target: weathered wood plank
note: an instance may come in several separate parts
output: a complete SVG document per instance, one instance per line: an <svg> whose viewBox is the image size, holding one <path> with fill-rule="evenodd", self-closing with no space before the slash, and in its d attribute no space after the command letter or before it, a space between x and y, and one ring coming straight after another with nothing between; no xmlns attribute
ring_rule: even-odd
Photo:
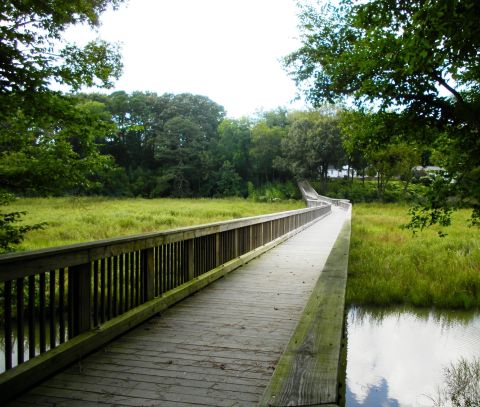
<svg viewBox="0 0 480 407"><path fill-rule="evenodd" d="M99 328L83 333L52 350L16 367L0 375L0 402L11 398L33 384L38 382L59 369L83 357L99 347L144 321L203 288L260 255L266 252L312 225L315 221L228 262L215 269L200 276L170 291L165 295L147 302L105 323Z"/></svg>
<svg viewBox="0 0 480 407"><path fill-rule="evenodd" d="M259 404L263 406L304 406L332 404L336 405L339 399L338 386L340 351L343 330L344 316L345 289L347 276L350 233L350 224L348 220L344 226L332 250L299 322L277 366L273 376Z"/></svg>
<svg viewBox="0 0 480 407"><path fill-rule="evenodd" d="M264 389L268 383L270 377L262 378L248 378L229 375L225 375L221 369L213 374L205 375L194 372L190 372L179 370L173 370L167 371L157 367L153 369L124 366L116 364L111 364L89 361L79 369L75 367L70 368L65 372L76 374L83 374L88 375L90 371L99 371L114 374L118 376L125 375L135 382L138 377L150 377L152 380L169 378L181 380L202 381L208 383L212 386L218 383L226 383L234 385L240 388L244 386L262 386Z"/></svg>
<svg viewBox="0 0 480 407"><path fill-rule="evenodd" d="M170 385L172 389L181 389L184 387L188 388L192 391L197 388L204 389L213 389L217 391L227 390L234 393L238 392L240 388L243 393L256 394L256 401L264 391L265 387L264 382L260 382L261 385L255 384L258 381L252 381L252 385L245 381L239 387L239 383L230 383L224 380L213 381L189 379L184 377L158 376L154 376L145 374L132 374L129 372L114 372L90 368L88 368L88 374L66 371L62 376L63 380L82 382L96 381L99 383L106 383L107 378L117 385L124 385L125 387L138 386L143 386L143 383Z"/></svg>
<svg viewBox="0 0 480 407"><path fill-rule="evenodd" d="M66 377L60 377L47 381L44 386L54 389L57 388L81 391L88 387L89 392L101 393L107 393L118 396L139 397L155 400L160 396L166 399L167 395L178 400L186 396L189 397L193 396L201 398L227 400L235 399L252 403L258 400L259 395L254 393L242 392L223 389L219 390L211 388L201 387L189 387L184 383L180 383L176 385L169 384L162 382L153 383L147 382L137 382L133 383L128 379L116 379L81 376L76 376L73 381Z"/></svg>
<svg viewBox="0 0 480 407"><path fill-rule="evenodd" d="M289 263L289 268L268 268L255 260L241 267L234 273L220 275L220 280L169 309L154 308L149 310L163 313L107 345L103 351L98 351L20 398L19 402L29 401L29 405L41 405L50 398L61 405L67 405L63 400L71 400L71 406L92 403L114 405L162 405L256 405L293 330L326 259L321 250L300 251L302 245L332 246L339 228L335 217L328 217L287 242L291 247L286 251L280 246L267 254L275 265ZM301 253L301 262L307 262L310 267L298 267L300 262L292 259L292 251ZM326 234L324 228L329 225L334 229ZM244 255L242 264L247 262Z"/></svg>

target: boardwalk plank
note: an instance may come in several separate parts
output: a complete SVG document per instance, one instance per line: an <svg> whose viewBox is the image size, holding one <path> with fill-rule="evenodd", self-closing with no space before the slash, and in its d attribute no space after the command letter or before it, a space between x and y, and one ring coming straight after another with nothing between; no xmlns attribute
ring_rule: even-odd
<svg viewBox="0 0 480 407"><path fill-rule="evenodd" d="M128 372L112 372L103 370L99 370L90 368L87 376L79 373L71 373L67 371L64 376L70 380L75 381L112 379L116 383L125 382L134 383L158 383L166 385L194 388L203 388L218 390L224 390L234 392L238 391L238 384L234 384L223 381L210 382L205 380L196 380L186 379L185 377L179 378L168 376L155 376L143 374L137 374L133 375ZM249 385L242 382L242 391L246 393L254 394L258 395L264 392L264 385Z"/></svg>
<svg viewBox="0 0 480 407"><path fill-rule="evenodd" d="M138 406L181 406L202 405L225 406L253 406L257 404L296 325L319 276L344 219L343 213L336 208L333 213L274 249L215 282L210 286L170 308L109 344L101 351L96 352L19 398L11 405L52 406L101 405Z"/></svg>
<svg viewBox="0 0 480 407"><path fill-rule="evenodd" d="M278 364L273 377L259 404L263 406L306 406L330 404L335 405L339 403L338 385L340 362L340 351L344 320L345 290L347 277L348 255L350 236L350 223L346 222L321 274L286 350Z"/></svg>

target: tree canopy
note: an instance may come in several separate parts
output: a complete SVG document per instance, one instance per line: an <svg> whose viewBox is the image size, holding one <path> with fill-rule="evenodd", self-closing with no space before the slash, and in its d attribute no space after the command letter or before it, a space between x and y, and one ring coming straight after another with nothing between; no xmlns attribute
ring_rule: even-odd
<svg viewBox="0 0 480 407"><path fill-rule="evenodd" d="M81 23L97 26L99 22L99 16L109 5L116 7L124 0L80 0L76 1L60 0L41 1L19 0L3 0L0 5L0 94L8 94L22 92L32 93L47 90L52 82L64 84L77 91L82 85L110 87L112 85L111 78L118 78L122 67L117 47L103 41L90 42L83 49L74 44L62 44L62 34L69 26Z"/></svg>
<svg viewBox="0 0 480 407"><path fill-rule="evenodd" d="M113 125L102 104L52 90L54 84L60 84L73 91L77 91L81 86L111 87L114 79L119 77L122 67L118 48L114 45L98 40L81 47L63 42L62 35L68 27L82 22L94 27L99 24L99 16L108 6L117 7L123 0L81 0L75 1L57 0L41 1L19 0L4 0L0 5L0 108L0 187L17 193L38 194L83 192L87 189L98 172L112 164L111 158L99 153L97 142L113 130Z"/></svg>
<svg viewBox="0 0 480 407"><path fill-rule="evenodd" d="M480 3L476 0L446 0L442 1L398 0L342 0L319 7L311 5L304 6L301 13L303 44L300 49L288 56L285 61L288 69L314 105L343 101L354 100L360 108L375 114L386 123L395 137L403 136L405 141L431 146L444 153L442 165L447 169L446 185L451 192L426 204L427 210L448 206L451 201L447 197L454 195L478 208L480 201L480 136ZM388 135L380 142L386 145L391 141Z"/></svg>

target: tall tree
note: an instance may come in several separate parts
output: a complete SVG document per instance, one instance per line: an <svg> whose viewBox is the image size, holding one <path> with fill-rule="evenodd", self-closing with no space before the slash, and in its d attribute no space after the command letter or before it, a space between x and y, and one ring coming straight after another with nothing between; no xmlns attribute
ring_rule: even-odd
<svg viewBox="0 0 480 407"><path fill-rule="evenodd" d="M275 180L275 168L273 164L275 160L281 153L281 142L287 131L286 127L276 126L269 127L266 120L263 120L256 124L252 129L252 137L250 155L254 172L254 176L259 183L271 182Z"/></svg>
<svg viewBox="0 0 480 407"><path fill-rule="evenodd" d="M219 150L222 157L223 161L228 161L234 168L235 172L245 180L250 179L251 171L251 164L249 152L251 145L251 123L246 119L235 120L231 119L224 119L219 127Z"/></svg>
<svg viewBox="0 0 480 407"><path fill-rule="evenodd" d="M282 141L282 161L277 161L277 165L282 164L298 179L305 178L316 179L320 179L325 187L328 177L328 170L330 166L338 168L343 164L344 155L340 133L339 120L337 115L326 114L321 111L312 111L308 112L298 112L291 115L292 123L287 134Z"/></svg>
<svg viewBox="0 0 480 407"><path fill-rule="evenodd" d="M169 192L177 196L200 195L209 195L215 184L213 173L216 171L214 154L217 148L218 138L218 127L225 115L223 107L203 96L188 94L174 95L159 115L158 120L158 126L155 141L155 157L162 165L163 178L170 186Z"/></svg>

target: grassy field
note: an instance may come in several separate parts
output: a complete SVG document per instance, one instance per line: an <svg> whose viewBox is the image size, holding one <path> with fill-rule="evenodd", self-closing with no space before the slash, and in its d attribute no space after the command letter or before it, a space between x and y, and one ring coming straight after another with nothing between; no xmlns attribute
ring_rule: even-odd
<svg viewBox="0 0 480 407"><path fill-rule="evenodd" d="M20 199L2 210L6 211L27 211L23 221L27 224L47 222L48 224L44 230L28 232L25 240L19 250L29 250L141 233L175 228L282 211L303 208L304 204L300 201L265 203L260 203L239 199L119 199L96 197L68 197L64 198L28 198Z"/></svg>
<svg viewBox="0 0 480 407"><path fill-rule="evenodd" d="M471 211L463 210L455 213L452 227L443 229L448 235L443 238L438 237L436 227L413 236L409 230L402 230L398 227L408 220L407 207L402 205L358 204L353 206L352 235L350 251L347 302L351 304L364 305L382 305L405 304L443 308L480 308L480 229L467 227L467 222Z"/></svg>

